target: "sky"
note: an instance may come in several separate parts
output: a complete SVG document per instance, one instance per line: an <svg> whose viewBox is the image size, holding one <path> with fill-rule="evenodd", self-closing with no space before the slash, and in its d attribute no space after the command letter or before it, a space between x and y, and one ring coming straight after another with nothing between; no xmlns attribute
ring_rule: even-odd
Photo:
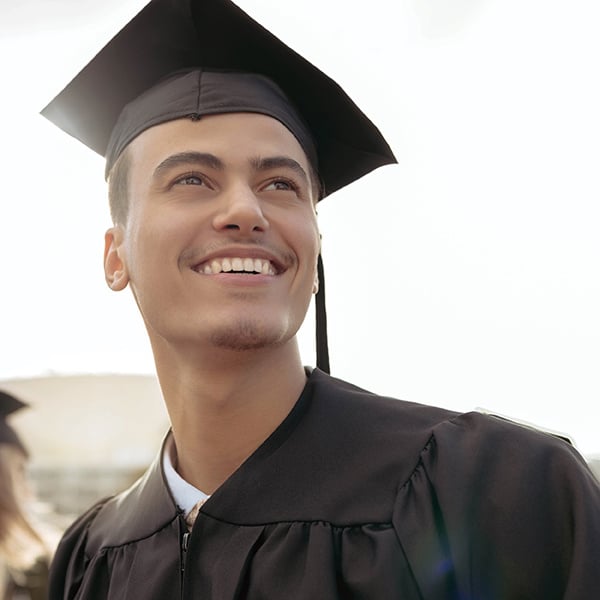
<svg viewBox="0 0 600 600"><path fill-rule="evenodd" d="M593 0L393 0L353 3L346 0L239 0L240 6L340 83L385 135L398 159L398 165L384 167L324 200L319 207L325 265L332 374L378 393L462 411L481 408L570 434L583 454L600 456L600 238L597 233L600 216L600 85L598 73L600 5ZM153 362L141 321L129 292L113 293L105 286L102 268L103 234L109 224L102 159L45 121L38 112L145 3L141 0L23 0L0 4L0 57L3 79L0 107L1 224L0 379L74 373L153 373ZM312 315L299 335L305 364L315 364Z"/></svg>

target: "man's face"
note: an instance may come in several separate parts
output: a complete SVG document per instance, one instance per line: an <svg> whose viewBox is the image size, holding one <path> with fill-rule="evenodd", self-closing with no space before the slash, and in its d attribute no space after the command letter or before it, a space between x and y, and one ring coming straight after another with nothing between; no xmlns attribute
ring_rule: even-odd
<svg viewBox="0 0 600 600"><path fill-rule="evenodd" d="M258 114L238 113L203 117L200 121L178 120L147 129L129 145L129 213L125 224L108 231L105 261L107 280L114 290L130 284L153 343L162 340L179 346L188 344L244 350L284 344L293 338L304 318L315 284L319 239L308 160L294 136L277 120Z"/></svg>

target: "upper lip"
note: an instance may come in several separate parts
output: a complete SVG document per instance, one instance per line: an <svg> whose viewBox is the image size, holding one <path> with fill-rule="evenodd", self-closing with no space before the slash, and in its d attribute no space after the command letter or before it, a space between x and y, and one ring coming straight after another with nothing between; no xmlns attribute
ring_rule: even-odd
<svg viewBox="0 0 600 600"><path fill-rule="evenodd" d="M256 258L270 261L270 262L278 275L287 269L289 265L287 261L280 255L260 247L234 247L225 247L214 251L204 255L198 260L193 260L191 267L194 271L203 267L205 263L210 263L212 260L226 258Z"/></svg>

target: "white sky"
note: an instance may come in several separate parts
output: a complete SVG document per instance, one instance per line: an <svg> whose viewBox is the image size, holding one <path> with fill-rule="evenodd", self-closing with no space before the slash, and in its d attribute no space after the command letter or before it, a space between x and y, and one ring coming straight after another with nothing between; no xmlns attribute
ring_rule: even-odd
<svg viewBox="0 0 600 600"><path fill-rule="evenodd" d="M380 393L461 410L480 406L571 434L584 454L600 454L600 238L597 232L600 219L600 85L598 75L600 4L593 0L372 0L366 4L347 0L239 0L243 8L341 83L385 134L401 164L386 167L324 201L320 209L326 270L333 374ZM140 318L128 293L113 294L104 286L101 262L103 233L109 224L102 159L44 121L37 113L145 2L141 0L30 0L10 3L0 0L0 57L3 80L0 98L1 271L0 330L0 379L49 373L152 372L153 366ZM311 318L301 337L305 363L314 364Z"/></svg>

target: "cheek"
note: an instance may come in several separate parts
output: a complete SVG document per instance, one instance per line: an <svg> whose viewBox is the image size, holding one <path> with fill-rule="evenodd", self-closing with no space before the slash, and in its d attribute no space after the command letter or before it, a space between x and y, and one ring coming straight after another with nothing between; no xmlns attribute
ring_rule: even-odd
<svg viewBox="0 0 600 600"><path fill-rule="evenodd" d="M162 265L177 259L178 255L186 241L195 231L189 219L181 218L175 214L167 214L157 215L140 213L132 221L131 226L128 230L128 237L127 252L134 268L149 262L153 263L158 268Z"/></svg>
<svg viewBox="0 0 600 600"><path fill-rule="evenodd" d="M307 243L311 249L311 255L313 259L315 269L316 271L317 258L320 253L321 249L321 237L316 220L307 233Z"/></svg>
<svg viewBox="0 0 600 600"><path fill-rule="evenodd" d="M312 225L305 225L302 230L298 238L300 244L298 252L298 256L300 265L304 274L303 277L310 286L311 295L314 286L314 282L317 277L317 263L320 250L320 235L316 223Z"/></svg>
<svg viewBox="0 0 600 600"><path fill-rule="evenodd" d="M298 241L301 243L307 254L311 254L318 255L320 248L320 236L319 229L315 213L311 210L309 215L305 215L301 218L296 220L294 227Z"/></svg>

